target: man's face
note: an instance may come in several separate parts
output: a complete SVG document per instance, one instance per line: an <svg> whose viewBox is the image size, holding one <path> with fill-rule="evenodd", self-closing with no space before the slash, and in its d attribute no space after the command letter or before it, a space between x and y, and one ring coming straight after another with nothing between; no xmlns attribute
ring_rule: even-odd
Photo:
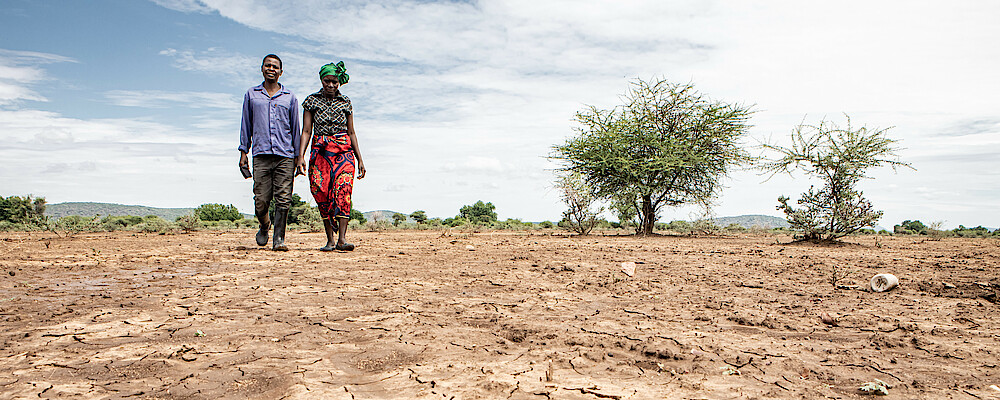
<svg viewBox="0 0 1000 400"><path fill-rule="evenodd" d="M266 58L263 62L261 69L264 79L270 81L276 81L282 74L281 62L273 58Z"/></svg>

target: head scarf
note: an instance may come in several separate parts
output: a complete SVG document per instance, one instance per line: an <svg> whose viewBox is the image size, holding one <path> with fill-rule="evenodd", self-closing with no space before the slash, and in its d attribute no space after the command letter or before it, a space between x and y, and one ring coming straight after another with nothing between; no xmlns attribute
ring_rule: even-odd
<svg viewBox="0 0 1000 400"><path fill-rule="evenodd" d="M319 74L321 79L328 75L334 75L338 80L341 85L348 83L349 79L349 76L346 72L346 67L343 61L339 61L337 64L331 63L325 65L320 68Z"/></svg>

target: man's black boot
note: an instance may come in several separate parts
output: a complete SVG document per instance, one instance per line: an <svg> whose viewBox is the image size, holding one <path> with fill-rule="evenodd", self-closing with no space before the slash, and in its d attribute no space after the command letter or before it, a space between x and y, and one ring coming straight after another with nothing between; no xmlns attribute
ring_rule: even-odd
<svg viewBox="0 0 1000 400"><path fill-rule="evenodd" d="M256 215L259 222L259 229L256 235L256 242L258 246L265 246L268 240L270 228L270 220L268 214L268 210L264 209L263 211L256 210Z"/></svg>
<svg viewBox="0 0 1000 400"><path fill-rule="evenodd" d="M289 211L288 209L275 209L275 216L274 226L273 249L275 251L288 251L288 248L284 241L287 219Z"/></svg>

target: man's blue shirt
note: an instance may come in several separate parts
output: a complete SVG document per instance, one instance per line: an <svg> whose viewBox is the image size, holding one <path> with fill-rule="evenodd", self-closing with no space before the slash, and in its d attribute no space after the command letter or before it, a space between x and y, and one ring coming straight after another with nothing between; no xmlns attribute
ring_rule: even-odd
<svg viewBox="0 0 1000 400"><path fill-rule="evenodd" d="M265 90L262 84L248 89L243 102L239 150L248 154L252 148L252 156L271 154L289 158L293 158L298 155L301 136L300 113L297 98L282 85L274 96L269 96Z"/></svg>

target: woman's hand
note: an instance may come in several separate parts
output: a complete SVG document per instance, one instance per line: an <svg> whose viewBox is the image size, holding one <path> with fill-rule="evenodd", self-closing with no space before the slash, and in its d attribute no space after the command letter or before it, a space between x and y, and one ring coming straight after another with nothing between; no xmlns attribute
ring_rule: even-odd
<svg viewBox="0 0 1000 400"><path fill-rule="evenodd" d="M307 164L305 158L306 157L300 156L296 158L296 170L295 174L298 175L306 175L307 173Z"/></svg>
<svg viewBox="0 0 1000 400"><path fill-rule="evenodd" d="M360 179L364 178L366 171L366 170L363 163L359 163L357 179L361 180Z"/></svg>

